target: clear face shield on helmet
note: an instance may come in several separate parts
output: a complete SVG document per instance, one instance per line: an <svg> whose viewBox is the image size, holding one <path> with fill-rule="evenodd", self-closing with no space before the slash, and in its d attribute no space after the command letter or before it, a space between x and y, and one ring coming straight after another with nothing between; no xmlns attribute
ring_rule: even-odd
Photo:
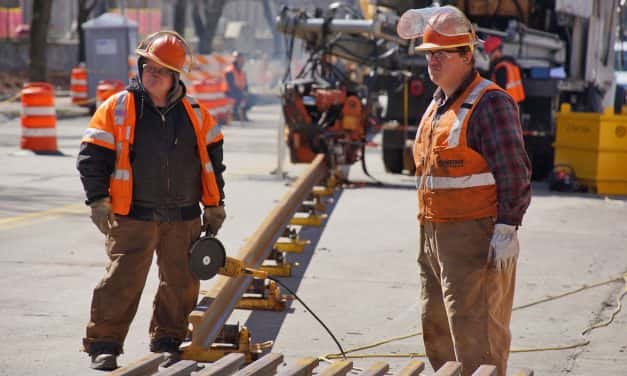
<svg viewBox="0 0 627 376"><path fill-rule="evenodd" d="M415 48L418 51L422 51L442 49L448 49L458 47L469 46L473 52L475 45L479 43L472 25L465 15L458 9L452 6L445 6L443 7L433 7L407 10L401 17L397 25L397 32L400 37L404 39L408 39L423 38L422 44Z"/></svg>
<svg viewBox="0 0 627 376"><path fill-rule="evenodd" d="M175 31L164 30L153 33L149 35L140 42L136 49L136 53L149 59L155 60L157 63L180 73L185 72L190 73L193 61L193 53L191 48L189 45L181 35ZM184 50L185 58L181 68L179 69L168 63L165 58L161 58L151 51L151 45L159 39L168 36L172 36L179 40Z"/></svg>

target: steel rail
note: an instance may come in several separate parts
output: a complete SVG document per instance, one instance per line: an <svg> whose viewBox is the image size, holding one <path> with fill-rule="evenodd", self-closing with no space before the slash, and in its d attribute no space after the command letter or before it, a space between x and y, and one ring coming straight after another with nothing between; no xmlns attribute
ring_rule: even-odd
<svg viewBox="0 0 627 376"><path fill-rule="evenodd" d="M258 268L270 254L273 246L298 208L311 192L314 186L320 182L328 173L327 164L323 154L319 154L305 171L293 184L291 188L264 220L256 231L242 247L236 257L249 267ZM245 276L233 278L218 275L215 282L199 305L189 314L189 321L193 328L191 344L183 347L183 351L189 350L208 349L216 338L250 283L252 277Z"/></svg>

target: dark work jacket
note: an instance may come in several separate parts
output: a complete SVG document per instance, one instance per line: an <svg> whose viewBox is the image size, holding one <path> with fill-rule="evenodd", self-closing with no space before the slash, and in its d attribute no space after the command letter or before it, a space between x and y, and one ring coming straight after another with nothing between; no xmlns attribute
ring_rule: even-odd
<svg viewBox="0 0 627 376"><path fill-rule="evenodd" d="M137 219L169 222L197 218L200 214L199 204L202 192L201 167L194 128L181 101L185 93L184 85L179 82L180 92L165 108L157 108L137 80L132 80L127 90L135 95L136 117L135 133L130 157L133 174L133 197L129 216ZM109 178L115 167L115 152L91 143L82 143L77 165L87 195L88 203L108 195ZM223 141L207 145L209 157L213 165L222 203L224 199L223 158Z"/></svg>

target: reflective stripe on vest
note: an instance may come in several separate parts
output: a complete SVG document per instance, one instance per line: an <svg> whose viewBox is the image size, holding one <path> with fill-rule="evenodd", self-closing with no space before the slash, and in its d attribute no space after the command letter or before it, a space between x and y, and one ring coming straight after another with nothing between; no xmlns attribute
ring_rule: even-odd
<svg viewBox="0 0 627 376"><path fill-rule="evenodd" d="M214 127L207 132L206 139L206 143L212 143L215 138L221 133L221 128L220 126L216 124Z"/></svg>
<svg viewBox="0 0 627 376"><path fill-rule="evenodd" d="M194 111L198 124L202 124L202 112L196 98L195 98L191 96L186 96L187 100L189 101L192 106L192 108Z"/></svg>
<svg viewBox="0 0 627 376"><path fill-rule="evenodd" d="M83 137L86 138L90 138L102 141L103 142L110 144L114 144L114 138L113 134L110 133L100 129L92 128L87 128L84 132Z"/></svg>
<svg viewBox="0 0 627 376"><path fill-rule="evenodd" d="M427 176L416 176L416 187L420 188L424 181L424 185L423 187L431 190L442 189L453 189L477 187L483 186L494 185L496 184L494 176L490 171L485 173L475 174L466 176L456 177L437 177L429 175Z"/></svg>
<svg viewBox="0 0 627 376"><path fill-rule="evenodd" d="M123 169L116 169L113 174L113 178L117 180L121 180L128 181L130 178L130 174L129 170Z"/></svg>
<svg viewBox="0 0 627 376"><path fill-rule="evenodd" d="M195 97L187 96L187 98L192 106L199 124L202 124L202 113ZM213 128L208 131L204 141L207 143L212 143L215 138L221 133L221 127L216 124ZM210 170L213 171L213 168Z"/></svg>
<svg viewBox="0 0 627 376"><path fill-rule="evenodd" d="M128 93L124 92L118 96L115 107L114 112L114 124L117 126L124 126L125 121L126 117L126 104Z"/></svg>
<svg viewBox="0 0 627 376"><path fill-rule="evenodd" d="M463 125L471 109L474 105L482 91L491 83L490 81L483 79L480 83L476 85L467 97L459 112L457 113L457 117L450 131L448 142L448 147L450 148L458 146Z"/></svg>
<svg viewBox="0 0 627 376"><path fill-rule="evenodd" d="M114 110L114 123L117 128L119 126L124 127L126 124L126 103L128 98L128 92L124 91L118 96ZM116 164L115 170L112 175L113 180L119 180L128 181L130 178L130 171L127 169L122 169L117 165L121 162L119 160ZM124 134L124 140L119 140L116 144L116 152L119 156L122 152L123 143L121 141L130 141L130 127L127 127L126 131ZM118 133L121 134L122 132Z"/></svg>

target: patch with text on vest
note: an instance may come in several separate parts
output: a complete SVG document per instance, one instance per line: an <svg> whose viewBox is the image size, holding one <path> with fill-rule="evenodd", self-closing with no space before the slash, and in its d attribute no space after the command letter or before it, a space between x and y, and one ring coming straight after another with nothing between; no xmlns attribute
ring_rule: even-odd
<svg viewBox="0 0 627 376"><path fill-rule="evenodd" d="M440 159L436 162L438 163L438 167L443 168L459 168L463 167L465 161L461 160L450 160Z"/></svg>

